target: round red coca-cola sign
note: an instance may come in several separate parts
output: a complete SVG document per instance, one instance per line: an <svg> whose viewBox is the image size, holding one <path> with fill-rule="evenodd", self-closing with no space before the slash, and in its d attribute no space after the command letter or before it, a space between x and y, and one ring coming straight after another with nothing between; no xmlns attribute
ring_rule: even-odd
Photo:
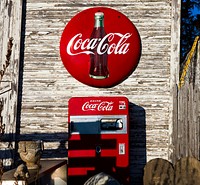
<svg viewBox="0 0 200 185"><path fill-rule="evenodd" d="M67 24L63 32L60 43L60 56L65 67L72 76L79 81L87 85L95 87L112 87L120 83L130 76L137 66L140 58L141 50L141 42L139 34L133 23L123 14L113 9L105 7L96 7L94 8L90 8L83 11L74 16Z"/></svg>

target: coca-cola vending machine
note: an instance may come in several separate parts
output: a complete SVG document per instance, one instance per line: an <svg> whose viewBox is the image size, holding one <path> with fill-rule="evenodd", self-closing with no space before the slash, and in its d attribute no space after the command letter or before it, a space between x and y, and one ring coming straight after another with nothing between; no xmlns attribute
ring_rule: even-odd
<svg viewBox="0 0 200 185"><path fill-rule="evenodd" d="M68 185L83 185L86 180L92 176L102 172L112 176L124 185L129 185L129 123L128 98L119 96L121 97L73 97L69 100L68 109L69 136L68 145Z"/></svg>

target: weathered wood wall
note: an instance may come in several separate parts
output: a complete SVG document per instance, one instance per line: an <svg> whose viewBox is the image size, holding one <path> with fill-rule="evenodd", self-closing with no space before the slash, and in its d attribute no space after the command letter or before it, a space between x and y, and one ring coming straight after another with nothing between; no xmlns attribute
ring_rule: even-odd
<svg viewBox="0 0 200 185"><path fill-rule="evenodd" d="M171 46L175 44L171 39L172 32L171 27L174 12L179 15L180 6L172 10L172 4L178 4L177 1L156 0L152 1L148 0L142 0L138 1L132 0L119 1L115 0L95 0L91 1L87 0L72 1L60 0L26 0L26 7L25 37L23 79L21 117L21 138L41 138L46 141L45 146L47 153L45 153L46 157L60 157L54 153L58 151L58 147L63 149L64 156L67 145L67 103L70 97L75 96L108 95L124 95L129 98L131 111L131 173L135 180L141 175L144 164L149 160L156 157L168 158L169 132L171 95L170 84L171 70L174 61L171 61ZM142 43L142 56L138 67L134 73L126 80L121 84L115 87L107 89L99 89L86 86L73 79L65 69L61 61L59 54L59 44L61 35L64 28L70 19L77 13L85 9L94 6L104 6L111 7L124 13L137 27L141 37Z"/></svg>
<svg viewBox="0 0 200 185"><path fill-rule="evenodd" d="M173 133L175 150L174 151L174 157L173 161L175 162L182 157L194 157L199 160L200 159L199 152L200 142L199 138L200 124L200 46L198 41L198 45L193 45L193 47L188 55L188 58L186 58L186 63L183 69L184 69L182 74L185 73L182 83L184 84L180 83L180 87L174 88L174 93L176 94L176 98L174 100L174 114L175 118L174 122L174 131ZM189 59L191 54L191 60ZM194 51L194 53L191 52Z"/></svg>
<svg viewBox="0 0 200 185"><path fill-rule="evenodd" d="M21 26L21 21L22 1L20 0L15 1L9 0L1 0L0 3L0 103L2 107L1 116L0 114L1 120L0 125L5 125L4 133L0 140L0 159L3 159L4 168L10 168L14 161L13 162L14 157L16 125L17 113L18 85L18 76L20 56L20 48Z"/></svg>
<svg viewBox="0 0 200 185"><path fill-rule="evenodd" d="M20 104L18 128L20 132L20 139L41 139L45 141L45 148L44 157L54 158L67 157L67 134L68 130L67 125L68 108L67 104L70 97L75 96L81 96L104 95L108 96L123 95L127 97L130 101L131 147L131 170L132 184L138 184L142 177L143 168L146 162L155 157L160 157L165 159L169 159L169 149L171 133L169 129L172 124L172 87L176 80L178 60L173 60L178 58L179 51L178 48L180 12L180 0L136 0L108 0L79 0L75 1L69 0L25 0L24 3L24 9L22 37L22 65L20 71L24 72L20 76L20 87L19 92ZM119 85L115 87L107 89L101 89L89 87L80 83L70 76L62 64L59 54L59 43L62 32L68 22L74 15L83 10L95 6L105 6L113 8L122 12L134 23L140 34L142 42L142 54L140 62L136 70L129 78ZM8 7L1 8L14 1L4 0L0 8L9 11ZM20 2L16 2L16 12L20 11ZM15 130L14 124L11 128Z"/></svg>

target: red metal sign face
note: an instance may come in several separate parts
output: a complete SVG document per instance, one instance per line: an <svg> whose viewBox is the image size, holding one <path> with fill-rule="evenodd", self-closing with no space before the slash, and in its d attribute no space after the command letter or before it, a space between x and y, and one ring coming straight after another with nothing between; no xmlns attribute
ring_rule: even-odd
<svg viewBox="0 0 200 185"><path fill-rule="evenodd" d="M130 20L123 14L113 9L102 7L95 7L82 11L72 18L66 26L63 32L60 43L60 56L65 67L72 76L79 81L87 85L95 87L112 87L120 83L128 77L134 71L138 64L141 52L141 42L140 37L136 28Z"/></svg>

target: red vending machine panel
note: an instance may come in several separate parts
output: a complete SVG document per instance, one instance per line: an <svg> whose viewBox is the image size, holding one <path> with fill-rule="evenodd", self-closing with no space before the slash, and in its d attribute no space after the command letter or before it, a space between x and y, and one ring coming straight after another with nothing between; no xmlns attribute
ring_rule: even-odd
<svg viewBox="0 0 200 185"><path fill-rule="evenodd" d="M68 155L68 185L83 185L88 178L101 172L107 173L117 179L122 185L129 185L129 122L128 99L125 97L74 97L69 100L68 110L69 110L68 118L69 128Z"/></svg>

